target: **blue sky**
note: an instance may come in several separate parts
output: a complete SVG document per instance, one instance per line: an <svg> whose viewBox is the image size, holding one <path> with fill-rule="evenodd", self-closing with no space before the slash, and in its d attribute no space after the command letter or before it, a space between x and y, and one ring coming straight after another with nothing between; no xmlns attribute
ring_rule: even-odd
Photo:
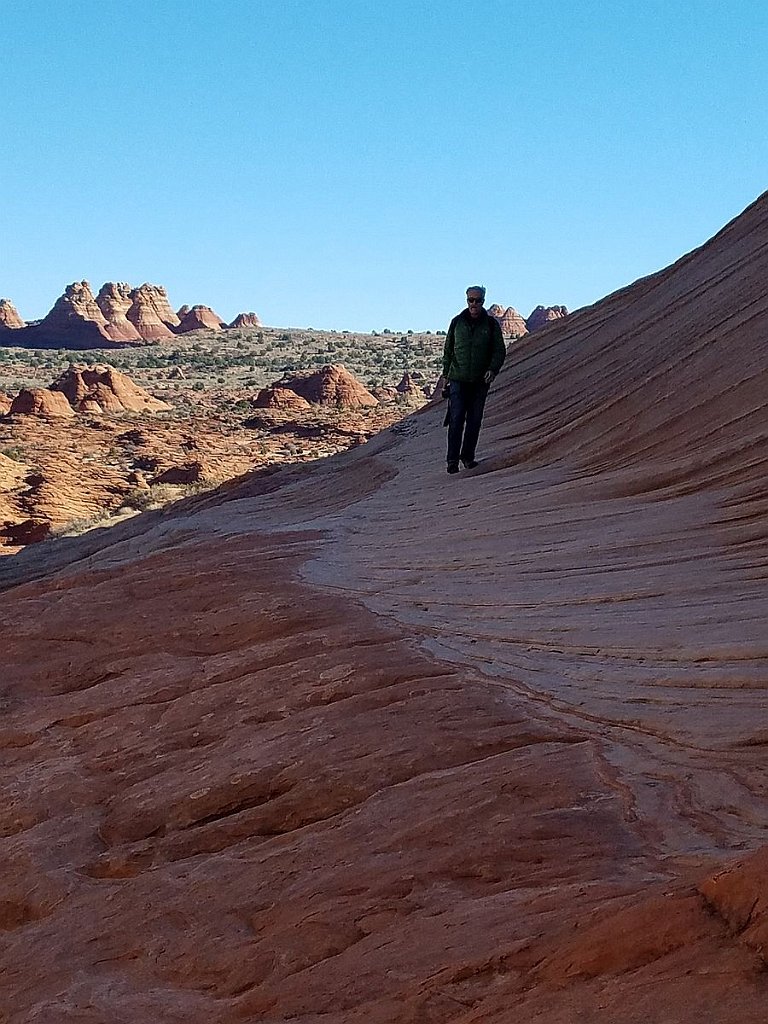
<svg viewBox="0 0 768 1024"><path fill-rule="evenodd" d="M552 0L404 0L156 1L0 0L0 296L12 299L27 320L44 315L68 282L85 278L98 288L106 279L165 284L173 306L202 301L228 320L241 310L255 310L266 324L361 330L441 329L462 305L466 284L486 283L489 299L528 313L538 302L578 308L674 260L708 238L768 187L768 5L750 0L603 2Z"/></svg>

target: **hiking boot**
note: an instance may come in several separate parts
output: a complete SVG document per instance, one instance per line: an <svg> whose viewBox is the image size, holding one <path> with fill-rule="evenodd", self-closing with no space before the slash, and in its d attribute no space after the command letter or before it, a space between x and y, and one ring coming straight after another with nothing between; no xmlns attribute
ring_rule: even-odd
<svg viewBox="0 0 768 1024"><path fill-rule="evenodd" d="M447 468L447 473L454 474L459 472L459 463L448 463Z"/></svg>
<svg viewBox="0 0 768 1024"><path fill-rule="evenodd" d="M462 458L462 463L466 469L472 469L478 466L479 463L473 459L466 460Z"/></svg>

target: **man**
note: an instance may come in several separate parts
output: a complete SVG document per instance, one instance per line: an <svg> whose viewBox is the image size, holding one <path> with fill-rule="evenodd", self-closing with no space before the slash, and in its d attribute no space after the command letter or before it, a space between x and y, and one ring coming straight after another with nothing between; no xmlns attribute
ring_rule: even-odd
<svg viewBox="0 0 768 1024"><path fill-rule="evenodd" d="M443 375L446 385L442 395L449 398L447 464L447 473L458 473L460 461L468 470L476 466L475 454L488 389L504 362L506 351L500 324L484 310L485 287L473 286L467 289L467 309L452 319L446 336L443 359Z"/></svg>

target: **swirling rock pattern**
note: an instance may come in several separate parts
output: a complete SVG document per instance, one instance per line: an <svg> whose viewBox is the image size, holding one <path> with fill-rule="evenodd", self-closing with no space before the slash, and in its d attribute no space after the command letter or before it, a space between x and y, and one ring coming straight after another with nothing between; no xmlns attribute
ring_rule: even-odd
<svg viewBox="0 0 768 1024"><path fill-rule="evenodd" d="M571 1024L575 1021L757 1024L765 1019L767 842L765 573L768 562L767 441L768 195L706 244L668 269L567 318L513 349L489 396L482 465L452 478L444 473L443 405L437 402L365 445L318 464L251 475L174 510L64 543L38 545L0 566L6 674L2 728L2 1012L16 1020L278 1020L429 1024Z"/></svg>

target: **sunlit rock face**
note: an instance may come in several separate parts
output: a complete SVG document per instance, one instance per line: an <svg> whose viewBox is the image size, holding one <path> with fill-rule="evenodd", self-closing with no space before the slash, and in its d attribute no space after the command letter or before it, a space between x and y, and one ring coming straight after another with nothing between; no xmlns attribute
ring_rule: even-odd
<svg viewBox="0 0 768 1024"><path fill-rule="evenodd" d="M221 319L210 307L203 305L193 305L185 314L179 325L178 332L185 333L191 331L204 329L207 330L220 330L227 325Z"/></svg>
<svg viewBox="0 0 768 1024"><path fill-rule="evenodd" d="M25 327L25 324L13 303L7 299L0 299L0 331L5 330L14 330Z"/></svg>
<svg viewBox="0 0 768 1024"><path fill-rule="evenodd" d="M767 561L768 198L763 197L708 243L670 267L514 345L489 394L477 469L447 476L440 400L344 454L312 464L250 474L215 492L77 539L42 543L0 564L0 618L4 647L0 828L4 850L0 1008L9 1020L180 1020L478 1024L673 1021L677 1024L756 1024L764 1019L768 801L763 749L768 732L765 568Z"/></svg>
<svg viewBox="0 0 768 1024"><path fill-rule="evenodd" d="M526 322L519 312L511 306L506 308L499 305L491 305L488 310L489 315L497 319L501 327L504 338L509 339L519 337L527 333Z"/></svg>
<svg viewBox="0 0 768 1024"><path fill-rule="evenodd" d="M376 406L379 402L361 383L353 373L340 364L328 364L316 371L306 371L287 376L278 382L278 387L290 389L312 404L328 405L353 409Z"/></svg>
<svg viewBox="0 0 768 1024"><path fill-rule="evenodd" d="M126 315L132 304L131 295L132 289L129 284L107 282L101 288L96 298L96 302L106 321L105 331L113 341L134 341L142 339L136 327L129 321Z"/></svg>
<svg viewBox="0 0 768 1024"><path fill-rule="evenodd" d="M144 284L130 292L131 304L125 315L135 327L141 338L150 341L160 341L172 338L174 334L171 328L179 325L179 319L171 309L165 289L161 286Z"/></svg>
<svg viewBox="0 0 768 1024"><path fill-rule="evenodd" d="M83 407L84 403L95 403L102 412L154 412L172 409L168 403L154 398L144 389L135 384L127 375L110 366L79 366L71 365L50 386L52 391L63 393L74 410L86 411Z"/></svg>
<svg viewBox="0 0 768 1024"><path fill-rule="evenodd" d="M261 326L261 322L257 314L250 312L244 312L237 315L230 325L230 328L248 328Z"/></svg>
<svg viewBox="0 0 768 1024"><path fill-rule="evenodd" d="M11 415L24 415L46 417L71 417L75 415L74 411L64 395L58 393L45 388L32 388L21 390L13 400L9 409Z"/></svg>

